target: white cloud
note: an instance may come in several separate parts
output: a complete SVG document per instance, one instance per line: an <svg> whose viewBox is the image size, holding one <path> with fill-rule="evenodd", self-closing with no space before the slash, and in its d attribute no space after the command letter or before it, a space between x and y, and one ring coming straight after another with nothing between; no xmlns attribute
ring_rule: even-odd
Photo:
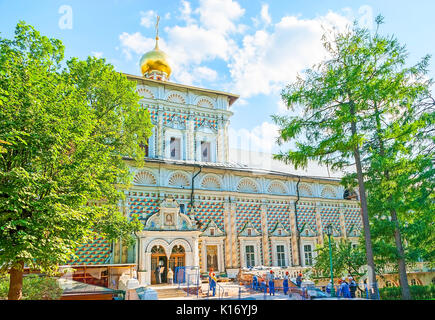
<svg viewBox="0 0 435 320"><path fill-rule="evenodd" d="M191 10L190 2L182 0L181 2L182 6L180 9L180 14L179 18L182 20L183 20L188 24L190 24L194 22L196 20L191 17L192 13L192 8Z"/></svg>
<svg viewBox="0 0 435 320"><path fill-rule="evenodd" d="M195 68L194 73L195 74L202 79L209 80L207 81L212 81L216 80L217 76L217 72L216 71L212 69L207 67L202 66L200 67Z"/></svg>
<svg viewBox="0 0 435 320"><path fill-rule="evenodd" d="M140 24L141 25L147 28L151 27L151 26L155 25L156 21L157 14L154 10L150 10L145 12L141 11L140 14L141 15Z"/></svg>
<svg viewBox="0 0 435 320"><path fill-rule="evenodd" d="M237 31L237 29L234 22L244 15L245 9L241 8L239 4L235 1L231 0L201 0L199 8L195 11L199 14L201 23L206 29L214 31L221 34Z"/></svg>
<svg viewBox="0 0 435 320"><path fill-rule="evenodd" d="M261 17L264 22L268 25L272 22L271 15L270 17L269 10L269 5L267 4L263 4L261 8Z"/></svg>
<svg viewBox="0 0 435 320"><path fill-rule="evenodd" d="M336 26L339 30L351 22L347 17L333 12L311 19L303 19L297 16L284 16L276 23L272 22L268 4L263 4L257 20L262 22L263 27L247 33L252 28L238 22L246 11L235 0L200 0L198 7L192 8L190 1L182 0L179 10L181 20L186 24L164 27L165 34L158 44L169 56L172 69L172 81L200 85L202 80L218 79L216 71L205 75L208 62L219 60L226 63L230 77L230 81L221 85L246 98L260 94L276 94L288 83L294 80L297 74L323 59L326 53L320 40L323 33L322 25L329 27ZM135 54L137 58L154 47L154 39L146 37L139 32L133 33L124 32L120 35L121 49L127 60L131 60ZM150 9L142 18L150 16L154 12ZM244 35L241 41L236 40L240 34ZM147 20L143 23L148 25L152 22Z"/></svg>
<svg viewBox="0 0 435 320"><path fill-rule="evenodd" d="M103 54L103 52L92 51L91 54L98 59L102 58Z"/></svg>
<svg viewBox="0 0 435 320"><path fill-rule="evenodd" d="M286 83L295 80L297 73L313 65L327 55L320 40L323 33L322 26L330 27L335 26L339 29L343 29L349 22L346 18L330 11L327 15L313 19L301 19L295 16L285 16L279 22L275 24L270 32L263 30L258 30L253 34L246 35L243 39L243 44L235 53L232 60L229 64L229 69L234 83L235 91L246 97L262 93L267 94L279 92Z"/></svg>
<svg viewBox="0 0 435 320"><path fill-rule="evenodd" d="M243 129L236 130L230 127L229 130L229 142L230 148L235 148L245 150L261 152L272 152L272 150L276 149L275 143L277 138L279 134L279 127L271 122L264 122L260 125L255 127L251 130Z"/></svg>

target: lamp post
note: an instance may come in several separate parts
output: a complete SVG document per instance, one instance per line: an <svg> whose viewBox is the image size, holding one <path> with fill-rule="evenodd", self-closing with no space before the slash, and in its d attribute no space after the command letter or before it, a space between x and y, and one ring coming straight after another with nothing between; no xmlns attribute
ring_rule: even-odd
<svg viewBox="0 0 435 320"><path fill-rule="evenodd" d="M330 265L331 281L332 285L331 292L331 296L335 296L334 283L333 272L332 253L331 240L331 236L333 233L332 225L330 224L329 223L326 227L326 234L328 235L329 245L329 249Z"/></svg>

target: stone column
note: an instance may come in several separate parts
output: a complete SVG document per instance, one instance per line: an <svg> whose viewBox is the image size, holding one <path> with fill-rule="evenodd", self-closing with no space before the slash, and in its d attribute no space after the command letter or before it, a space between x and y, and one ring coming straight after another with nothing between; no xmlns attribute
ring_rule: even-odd
<svg viewBox="0 0 435 320"><path fill-rule="evenodd" d="M340 221L340 225L343 239L347 239L347 235L345 225L345 220L344 215L345 209L344 204L340 203L339 205Z"/></svg>
<svg viewBox="0 0 435 320"><path fill-rule="evenodd" d="M222 242L220 243L219 243L217 247L218 251L217 253L218 259L218 266L219 272L224 272L225 269L224 264L223 250L223 246Z"/></svg>
<svg viewBox="0 0 435 320"><path fill-rule="evenodd" d="M195 139L194 138L194 114L191 112L189 112L186 124L187 133L186 146L186 156L187 160L193 160L195 159L194 148Z"/></svg>
<svg viewBox="0 0 435 320"><path fill-rule="evenodd" d="M269 253L268 233L267 216L267 200L263 199L262 202L261 207L261 211L262 241L263 251L264 265L268 266L272 265L271 264Z"/></svg>
<svg viewBox="0 0 435 320"><path fill-rule="evenodd" d="M316 202L316 222L318 233L318 235L317 240L320 245L323 245L323 231L322 224L321 213L322 203L318 202Z"/></svg>
<svg viewBox="0 0 435 320"><path fill-rule="evenodd" d="M225 146L224 145L224 125L223 120L219 119L218 121L218 125L217 144L217 154L216 161L219 162L225 162L224 151Z"/></svg>
<svg viewBox="0 0 435 320"><path fill-rule="evenodd" d="M293 257L292 265L297 266L299 265L299 255L297 237L296 219L295 214L294 205L295 201L291 200L289 204L289 213L291 226L291 230L292 236L291 234L292 254L292 259Z"/></svg>
<svg viewBox="0 0 435 320"><path fill-rule="evenodd" d="M230 197L230 213L231 237L231 241L232 267L234 268L238 266L239 266L239 258L237 252L238 239L237 235L236 216L236 206L235 199L234 197Z"/></svg>
<svg viewBox="0 0 435 320"><path fill-rule="evenodd" d="M228 120L224 118L224 124L223 122L224 132L224 141L223 146L224 144L223 151L223 158L224 162L228 162L229 160L229 143L228 138L229 140L228 134L229 120Z"/></svg>
<svg viewBox="0 0 435 320"><path fill-rule="evenodd" d="M233 254L232 249L232 237L231 218L230 203L228 202L229 198L225 198L224 207L224 226L226 235L225 240L225 268L232 268L233 266L231 258Z"/></svg>
<svg viewBox="0 0 435 320"><path fill-rule="evenodd" d="M163 134L163 110L161 106L159 106L157 111L158 117L157 121L156 138L156 149L157 157L162 158L164 157L164 152L163 143L164 139Z"/></svg>

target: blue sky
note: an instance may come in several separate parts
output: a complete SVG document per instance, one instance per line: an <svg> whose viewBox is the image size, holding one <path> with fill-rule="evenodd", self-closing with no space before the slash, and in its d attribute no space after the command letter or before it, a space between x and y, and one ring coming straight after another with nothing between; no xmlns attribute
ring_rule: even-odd
<svg viewBox="0 0 435 320"><path fill-rule="evenodd" d="M343 27L347 22L357 19L366 26L374 28L374 17L380 13L386 18L382 30L385 34L395 34L410 52L409 63L414 63L426 54L435 54L435 44L433 40L435 1L406 1L338 1L296 1L214 0L189 1L99 0L50 1L0 0L0 36L11 38L17 21L23 20L34 26L45 35L61 39L66 47L66 57L76 56L83 59L90 55L105 57L118 71L139 75L138 62L142 54L154 47L155 25L155 14L160 14L160 46L171 58L173 70L171 81L236 93L242 97L232 107L234 115L231 121L231 146L252 149L258 151L278 151L272 144L277 131L270 118L271 114L286 112L279 97L280 90L295 78L296 74L321 59L323 55L320 43L321 25ZM431 61L430 76L435 77L435 62Z"/></svg>

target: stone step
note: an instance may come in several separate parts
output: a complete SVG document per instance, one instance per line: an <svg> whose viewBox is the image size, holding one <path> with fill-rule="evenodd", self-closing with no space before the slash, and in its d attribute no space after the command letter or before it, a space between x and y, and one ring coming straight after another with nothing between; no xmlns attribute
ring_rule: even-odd
<svg viewBox="0 0 435 320"><path fill-rule="evenodd" d="M182 290L177 288L172 288L174 289L162 289L156 290L158 298L159 299L164 299L180 297L186 296L187 294L186 292Z"/></svg>

